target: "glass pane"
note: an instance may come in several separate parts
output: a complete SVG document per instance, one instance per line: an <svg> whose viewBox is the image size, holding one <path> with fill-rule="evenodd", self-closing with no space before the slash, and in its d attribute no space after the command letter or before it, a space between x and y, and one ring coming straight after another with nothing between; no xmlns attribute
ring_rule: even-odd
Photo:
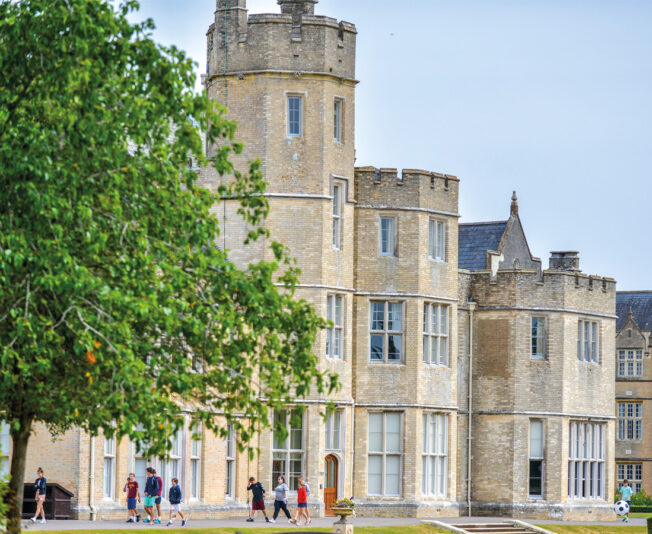
<svg viewBox="0 0 652 534"><path fill-rule="evenodd" d="M440 309L440 334L444 335L448 335L448 306L441 306Z"/></svg>
<svg viewBox="0 0 652 534"><path fill-rule="evenodd" d="M370 360L383 360L383 353L384 335L380 334L370 334Z"/></svg>
<svg viewBox="0 0 652 534"><path fill-rule="evenodd" d="M191 498L199 498L198 492L199 482L198 478L199 476L199 460L191 460ZM231 462L227 462L227 481L226 494L231 496L231 491L230 484L231 480L230 473L230 466Z"/></svg>
<svg viewBox="0 0 652 534"><path fill-rule="evenodd" d="M336 296L335 299L335 325L341 327L342 325L342 297L340 296Z"/></svg>
<svg viewBox="0 0 652 534"><path fill-rule="evenodd" d="M428 492L427 482L428 478L428 462L429 458L426 456L422 456L422 471L421 490L423 494L427 494Z"/></svg>
<svg viewBox="0 0 652 534"><path fill-rule="evenodd" d="M578 325L577 344L577 354L578 360L582 360L582 331L583 333L582 326L582 321L578 321Z"/></svg>
<svg viewBox="0 0 652 534"><path fill-rule="evenodd" d="M428 415L423 413L422 418L422 453L428 453Z"/></svg>
<svg viewBox="0 0 652 534"><path fill-rule="evenodd" d="M430 305L428 304L424 304L423 323L423 332L426 333L430 332L429 325L429 315Z"/></svg>
<svg viewBox="0 0 652 534"><path fill-rule="evenodd" d="M104 458L104 496L108 498L113 498L113 458Z"/></svg>
<svg viewBox="0 0 652 534"><path fill-rule="evenodd" d="M272 474L271 488L276 487L277 483L278 476L282 476L287 477L286 466L286 457L285 453L273 453Z"/></svg>
<svg viewBox="0 0 652 534"><path fill-rule="evenodd" d="M439 363L442 365L448 365L448 337L440 337L440 348Z"/></svg>
<svg viewBox="0 0 652 534"><path fill-rule="evenodd" d="M423 358L422 358L424 363L429 363L430 359L430 338L428 335L424 335L423 338Z"/></svg>
<svg viewBox="0 0 652 534"><path fill-rule="evenodd" d="M371 330L376 331L384 331L384 302L371 302Z"/></svg>
<svg viewBox="0 0 652 534"><path fill-rule="evenodd" d="M431 328L430 332L433 333L437 333L438 331L439 317L439 307L435 305L431 305L432 309L431 320Z"/></svg>
<svg viewBox="0 0 652 534"><path fill-rule="evenodd" d="M437 418L433 413L429 417L430 421L429 430L429 448L428 453L436 453L438 444L437 436L437 432L438 424Z"/></svg>
<svg viewBox="0 0 652 534"><path fill-rule="evenodd" d="M386 446L385 450L388 452L401 452L401 433L400 424L401 418L400 414L388 413L386 416Z"/></svg>
<svg viewBox="0 0 652 534"><path fill-rule="evenodd" d="M428 494L434 494L436 490L436 484L437 468L436 470L437 462L437 457L430 456L428 464L429 464L428 483Z"/></svg>
<svg viewBox="0 0 652 534"><path fill-rule="evenodd" d="M327 464L327 488L334 488L335 486L335 463L332 461L328 461Z"/></svg>
<svg viewBox="0 0 652 534"><path fill-rule="evenodd" d="M326 444L326 448L328 449L332 448L331 441L331 430L333 414L327 414L327 418L325 428L326 437L325 438Z"/></svg>
<svg viewBox="0 0 652 534"><path fill-rule="evenodd" d="M437 364L439 360L439 338L435 336L434 336L430 338L431 346L431 359L430 361L435 364Z"/></svg>
<svg viewBox="0 0 652 534"><path fill-rule="evenodd" d="M333 321L333 302L334 298L332 295L327 297L327 320L332 321Z"/></svg>
<svg viewBox="0 0 652 534"><path fill-rule="evenodd" d="M333 215L338 216L340 212L340 186L336 184L333 188Z"/></svg>
<svg viewBox="0 0 652 534"><path fill-rule="evenodd" d="M388 336L388 348L387 359L390 361L400 361L402 352L402 335L394 334Z"/></svg>
<svg viewBox="0 0 652 534"><path fill-rule="evenodd" d="M334 412L333 440L332 445L334 449L341 449L340 443L340 439L341 417L341 411Z"/></svg>
<svg viewBox="0 0 652 534"><path fill-rule="evenodd" d="M438 478L438 494L443 496L446 492L446 478L447 474L446 463L446 457L439 457L438 460L437 476Z"/></svg>
<svg viewBox="0 0 652 534"><path fill-rule="evenodd" d="M383 429L382 422L383 414L377 413L373 413L369 415L369 451L376 452L383 452L383 447L382 433Z"/></svg>
<svg viewBox="0 0 652 534"><path fill-rule="evenodd" d="M398 302L388 302L388 312L387 331L395 331L399 332L402 331L402 303Z"/></svg>
<svg viewBox="0 0 652 534"><path fill-rule="evenodd" d="M529 494L531 495L540 496L542 493L542 460L530 460L529 465L530 470L529 485Z"/></svg>
<svg viewBox="0 0 652 534"><path fill-rule="evenodd" d="M135 478L139 485L139 488L141 488L141 495L144 490L146 480L146 476L147 460L140 458L135 459Z"/></svg>
<svg viewBox="0 0 652 534"><path fill-rule="evenodd" d="M442 415L437 417L438 421L438 453L442 454L446 453L447 447L446 448L447 434L447 421L446 416Z"/></svg>
<svg viewBox="0 0 652 534"><path fill-rule="evenodd" d="M445 249L444 240L445 233L444 230L444 223L441 221L437 221L437 246L436 255L437 259L444 259L444 247Z"/></svg>
<svg viewBox="0 0 652 534"><path fill-rule="evenodd" d="M368 477L368 494L382 494L382 456L369 456Z"/></svg>
<svg viewBox="0 0 652 534"><path fill-rule="evenodd" d="M288 473L289 477L289 487L291 491L295 491L299 489L298 479L302 473L302 453L290 453L290 472Z"/></svg>
<svg viewBox="0 0 652 534"><path fill-rule="evenodd" d="M398 495L400 492L400 456L387 456L386 459L385 494L390 495Z"/></svg>

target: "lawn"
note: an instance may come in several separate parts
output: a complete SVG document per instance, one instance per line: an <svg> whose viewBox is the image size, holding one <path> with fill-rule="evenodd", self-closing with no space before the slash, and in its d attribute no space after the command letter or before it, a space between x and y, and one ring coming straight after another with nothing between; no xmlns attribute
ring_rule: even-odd
<svg viewBox="0 0 652 534"><path fill-rule="evenodd" d="M295 530L297 532L333 533L332 528L309 528L288 526L288 528L255 528L251 529L243 528L214 528L192 529L184 528L156 529L136 529L131 528L99 530L48 530L46 534L98 534L134 534L135 529L139 533L148 534L161 533L161 531L172 534L234 534L238 532L242 534L275 534L291 532ZM433 528L425 524L417 524L406 526L370 527L355 527L355 534L448 534L444 531Z"/></svg>
<svg viewBox="0 0 652 534"><path fill-rule="evenodd" d="M647 534L647 528L642 526L578 526L556 525L537 525L540 527L559 534Z"/></svg>

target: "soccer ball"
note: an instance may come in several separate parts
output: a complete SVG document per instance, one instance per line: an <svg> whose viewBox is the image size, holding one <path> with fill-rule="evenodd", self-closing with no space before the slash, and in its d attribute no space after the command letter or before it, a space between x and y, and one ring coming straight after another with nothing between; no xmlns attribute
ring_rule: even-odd
<svg viewBox="0 0 652 534"><path fill-rule="evenodd" d="M629 511L629 507L630 509L629 503L626 501L622 501L622 500L615 503L614 508L615 513L619 516L623 516L627 514Z"/></svg>

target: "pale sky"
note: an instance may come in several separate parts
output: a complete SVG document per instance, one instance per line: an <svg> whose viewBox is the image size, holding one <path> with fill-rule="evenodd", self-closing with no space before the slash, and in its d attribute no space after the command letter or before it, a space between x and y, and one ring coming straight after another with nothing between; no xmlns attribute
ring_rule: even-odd
<svg viewBox="0 0 652 534"><path fill-rule="evenodd" d="M540 257L547 268L550 250L579 250L583 272L616 278L619 290L652 289L651 203L652 191L652 1L637 0L320 0L315 12L351 22L357 25L356 165L425 169L459 176L461 222L507 219L512 189L518 193L521 217L533 254ZM134 19L152 17L158 26L154 36L160 43L177 45L198 62L198 72L205 72L205 33L214 16L215 0L141 0L141 11ZM275 0L247 0L249 13L281 12Z"/></svg>

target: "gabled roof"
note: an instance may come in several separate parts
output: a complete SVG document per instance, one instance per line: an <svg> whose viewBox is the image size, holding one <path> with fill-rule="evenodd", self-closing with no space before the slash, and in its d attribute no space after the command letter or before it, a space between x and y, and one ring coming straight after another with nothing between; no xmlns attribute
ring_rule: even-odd
<svg viewBox="0 0 652 534"><path fill-rule="evenodd" d="M472 270L483 270L487 268L486 261L486 250L497 250L505 230L508 221L495 221L493 222L467 223L459 224L458 251L458 267L463 269Z"/></svg>
<svg viewBox="0 0 652 534"><path fill-rule="evenodd" d="M616 297L616 312L618 316L616 329L620 330L627 319L630 309L631 309L633 318L641 330L652 331L652 291L633 291L629 292L617 292Z"/></svg>

